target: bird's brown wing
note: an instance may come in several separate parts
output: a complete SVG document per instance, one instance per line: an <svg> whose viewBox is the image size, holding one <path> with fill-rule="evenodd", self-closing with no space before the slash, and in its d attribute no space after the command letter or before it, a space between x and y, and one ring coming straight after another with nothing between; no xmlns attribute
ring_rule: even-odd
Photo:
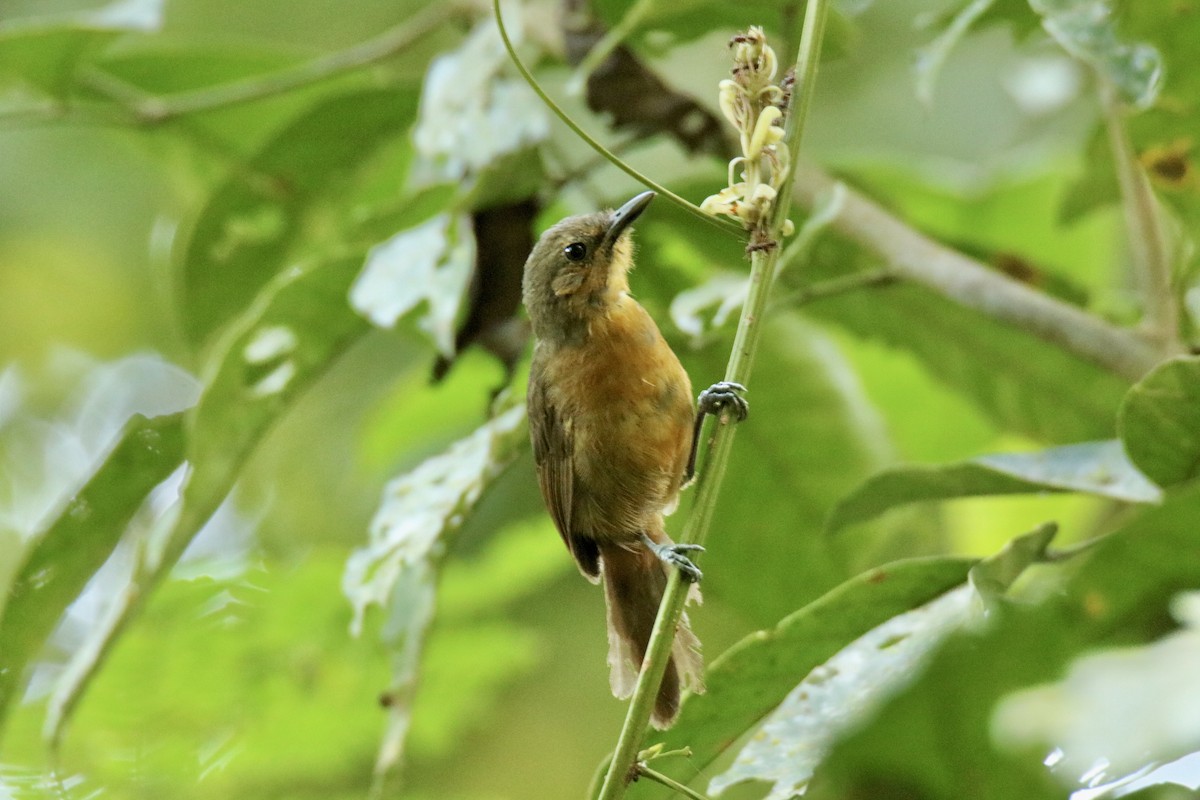
<svg viewBox="0 0 1200 800"><path fill-rule="evenodd" d="M573 463L574 440L571 422L564 416L547 395L545 386L534 371L529 384L527 404L534 458L541 491L551 517L582 572L592 580L599 577L598 550L595 540L572 530L571 524L575 482Z"/></svg>

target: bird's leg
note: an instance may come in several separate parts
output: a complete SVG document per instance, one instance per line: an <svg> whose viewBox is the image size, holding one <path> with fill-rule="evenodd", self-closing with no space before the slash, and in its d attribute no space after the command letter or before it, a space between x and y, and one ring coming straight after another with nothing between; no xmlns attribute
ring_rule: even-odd
<svg viewBox="0 0 1200 800"><path fill-rule="evenodd" d="M701 431L706 415L719 415L728 410L732 410L736 423L747 419L749 407L748 402L738 393L746 391L745 387L735 382L721 381L701 392L698 398L698 407L694 425L692 443L684 479L685 483L691 481L694 476Z"/></svg>
<svg viewBox="0 0 1200 800"><path fill-rule="evenodd" d="M678 569L683 580L688 583L698 583L702 577L702 573L685 553L690 552L703 552L704 548L697 544L674 543L662 544L656 542L643 532L641 538L642 542L663 562Z"/></svg>

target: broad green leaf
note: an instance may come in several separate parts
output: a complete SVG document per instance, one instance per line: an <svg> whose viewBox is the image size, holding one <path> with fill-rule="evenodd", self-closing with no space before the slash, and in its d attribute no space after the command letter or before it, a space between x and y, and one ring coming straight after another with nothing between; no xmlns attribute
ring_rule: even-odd
<svg viewBox="0 0 1200 800"><path fill-rule="evenodd" d="M849 644L890 619L933 600L964 582L974 561L955 558L929 558L897 562L862 573L780 621L774 629L753 633L712 662L706 673L707 693L688 698L674 727L656 738L668 750L689 746L694 756L686 762L687 775L694 777L761 722L795 688L798 682Z"/></svg>
<svg viewBox="0 0 1200 800"><path fill-rule="evenodd" d="M1112 435L1112 422L1127 385L1122 380L1022 330L992 320L964 308L920 286L901 284L863 290L825 299L805 307L805 313L841 324L854 332L912 352L934 376L972 400L1000 426L1053 444L1102 439ZM844 265L855 258L843 246L818 247L810 279L844 274Z"/></svg>
<svg viewBox="0 0 1200 800"><path fill-rule="evenodd" d="M115 548L126 527L153 488L178 467L184 455L181 416L176 414L150 419L138 415L126 427L119 441L100 467L40 539L21 566L0 616L0 725L24 688L26 666L38 655L60 617Z"/></svg>
<svg viewBox="0 0 1200 800"><path fill-rule="evenodd" d="M1146 510L1118 532L1100 542L1070 576L1062 592L1046 595L1040 604L995 605L990 612L991 624L983 632L956 636L943 647L916 684L892 700L874 720L846 738L822 764L809 795L814 798L843 797L868 788L873 797L898 792L929 798L957 798L968 784L972 798L1061 798L1065 792L1042 762L1047 750L999 747L993 737L996 703L1012 692L1062 677L1071 659L1101 647L1127 646L1156 640L1173 627L1167 611L1180 592L1200 589L1200 561L1180 555L1193 553L1200 544L1200 490L1192 486L1167 499L1161 507ZM1107 693L1090 697L1092 705L1108 705L1114 699ZM1178 698L1164 691L1155 695L1157 704L1176 703ZM1079 775L1063 772L1060 779L1076 788Z"/></svg>
<svg viewBox="0 0 1200 800"><path fill-rule="evenodd" d="M1164 76L1159 99L1150 107L1123 119L1123 124L1156 192L1157 199L1181 217L1184 237L1194 241L1197 222L1200 218L1200 193L1194 191L1195 165L1194 139L1200 115L1195 105L1186 101L1200 93L1200 74L1189 68L1195 56L1195 43L1200 35L1200 4L1193 0L1168 4L1126 3L1121 6L1121 29L1128 38L1146 41L1162 55ZM1107 130L1098 123L1083 160L1083 170L1064 205L1062 213L1064 220L1070 221L1097 207L1119 202L1120 197ZM1180 267L1185 273L1196 260L1193 254Z"/></svg>
<svg viewBox="0 0 1200 800"><path fill-rule="evenodd" d="M187 331L194 341L204 341L238 314L272 278L284 269L314 229L306 226L307 215L346 182L376 147L403 135L415 112L415 93L395 88L347 93L322 101L274 137L253 160L214 193L198 219L184 255L181 280L181 300Z"/></svg>
<svg viewBox="0 0 1200 800"><path fill-rule="evenodd" d="M411 720L420 659L435 607L435 570L448 545L448 538L459 528L490 482L511 462L526 435L524 408L519 406L502 413L441 454L431 458L389 483L370 527L368 543L349 556L342 586L354 609L353 633L360 635L367 609L374 604L388 613L381 635L392 654L392 675L389 689L388 722L375 766L377 786L382 787L393 780L402 756Z"/></svg>
<svg viewBox="0 0 1200 800"><path fill-rule="evenodd" d="M1146 41L1162 54L1166 74L1158 101L1150 108L1126 120L1126 128L1160 202L1178 214L1183 225L1184 251L1187 255L1177 267L1185 274L1194 274L1196 259L1196 241L1200 223L1200 192L1195 191L1196 169L1195 133L1200 123L1200 108L1187 100L1200 95L1200 72L1189 67L1195 60L1195 44L1200 36L1200 3L1195 0L1182 0L1165 5L1132 3L1123 5L1122 29L1130 36ZM1099 166L1089 161L1093 169Z"/></svg>
<svg viewBox="0 0 1200 800"><path fill-rule="evenodd" d="M1070 54L1092 66L1119 90L1127 102L1138 108L1149 107L1157 97L1163 78L1162 56L1156 49L1144 43L1128 44L1118 35L1112 0L1030 0L1030 5L1042 18L1042 26Z"/></svg>
<svg viewBox="0 0 1200 800"><path fill-rule="evenodd" d="M350 309L345 297L362 261L356 257L315 266L305 273L282 275L221 340L199 404L188 414L186 456L192 468L183 490L180 511L174 522L140 549L130 580L105 618L74 658L53 697L47 727L49 738L57 739L85 689L130 620L140 611L151 591L162 581L198 532L235 485L248 458L267 431L346 348L371 328Z"/></svg>
<svg viewBox="0 0 1200 800"><path fill-rule="evenodd" d="M1200 473L1200 357L1178 357L1158 366L1130 390L1120 410L1119 431L1126 450L1134 464L1160 486L1167 487L1190 480Z"/></svg>
<svg viewBox="0 0 1200 800"><path fill-rule="evenodd" d="M708 794L716 796L737 783L754 780L773 784L766 800L786 800L801 793L819 763L839 737L869 718L888 698L913 680L936 647L953 632L979 618L981 607L973 587L962 585L925 604L897 615L847 645L824 663L813 669L789 694L739 752L731 768L709 780Z"/></svg>
<svg viewBox="0 0 1200 800"><path fill-rule="evenodd" d="M997 599L1029 565L1040 561L1057 527L1049 524L1011 541L1002 551L972 566L966 583L917 608L895 616L854 641L811 672L801 681L742 749L731 768L709 781L709 792L715 795L734 784L748 780L760 780L774 783L767 800L785 800L802 791L813 772L837 740L869 719L888 699L915 679L932 653L950 634L983 620L984 601Z"/></svg>
<svg viewBox="0 0 1200 800"><path fill-rule="evenodd" d="M17 106L37 100L39 94L58 100L64 99L75 87L76 74L83 62L124 32L147 32L157 30L162 23L162 0L115 0L95 10L0 23L0 107L15 101Z"/></svg>
<svg viewBox="0 0 1200 800"><path fill-rule="evenodd" d="M1059 447L1037 452L986 455L964 462L938 466L913 465L892 468L872 476L838 504L829 517L826 528L832 532L879 515L892 508L911 503L967 497L1059 491L1077 491L1127 502L1153 503L1161 501L1161 492L1129 461L1120 442L1112 440Z"/></svg>

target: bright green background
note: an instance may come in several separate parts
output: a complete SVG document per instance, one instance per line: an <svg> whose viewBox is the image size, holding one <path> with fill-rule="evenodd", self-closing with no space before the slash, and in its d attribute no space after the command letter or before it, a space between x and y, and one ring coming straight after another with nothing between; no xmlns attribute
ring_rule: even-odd
<svg viewBox="0 0 1200 800"><path fill-rule="evenodd" d="M378 636L386 615L372 608L363 637L350 638L351 606L340 587L347 556L362 544L385 482L476 429L502 371L486 354L467 352L443 385L427 385L434 350L409 316L392 331L373 330L343 302L368 248L449 204L452 191L409 200L404 189L420 83L433 56L458 46L470 23L448 22L382 64L269 99L157 126L113 122L82 76L95 65L153 94L223 83L351 47L411 17L419 2L168 0L160 32L109 34L75 28L83 3L11 0L0 11L0 356L27 389L11 416L0 403L0 507L19 504L17 472L37 473L37 419L57 419L86 364L150 350L208 381L207 402L183 424L163 422L163 451L199 464L184 519L199 525L238 481L237 507L253 524L229 571L193 562L151 595L87 690L58 755L60 787L39 787L50 758L40 740L44 696L15 710L4 733L0 779L17 796L344 798L366 796L384 722L390 653ZM755 367L750 421L740 430L705 562L705 604L691 615L710 661L749 633L768 628L863 570L904 556L985 556L1046 519L1060 523L1059 546L1116 529L1124 531L1087 566L1040 569L1021 599L1054 596L1041 607L1008 609L980 644L948 647L923 679L834 754L818 796L1065 797L1040 767L1041 753L996 754L985 734L992 702L1007 690L1056 677L1073 655L1103 644L1148 642L1170 628L1165 593L1200 587L1194 556L1200 520L1192 489L1176 489L1147 517L1096 494L1008 493L959 464L953 490L911 491L912 506L877 499L867 522L830 533L823 526L833 507L878 470L1124 436L1132 460L1164 488L1187 483L1200 453L1192 408L1200 367L1183 359L1125 397L1129 385L1042 342L909 285L774 310ZM1036 269L1036 286L1122 324L1138 318L1092 74L1051 42L1026 3L1001 0L947 57L928 108L915 100L914 53L938 36L957 4L903 0L834 16L804 151L922 231L989 264L1016 257ZM417 798L579 798L619 730L624 707L608 695L601 593L578 577L542 510L527 452L488 487L440 563L437 614L424 650L399 796ZM632 284L701 386L723 373L732 324L696 345L669 321L670 299L718 271L745 271L739 247L658 201L639 226L640 265ZM1200 4L1179 0L1169 5L1120 3L1112 35L1158 48L1167 71L1159 101L1127 122L1137 152L1188 148L1197 135ZM658 3L632 41L664 79L714 109L730 32L778 16L775 3L696 3L677 15ZM301 330L302 379L275 405L244 401L237 337L224 361L212 333L263 311L251 302L287 266L307 258L321 265L313 278L259 296L266 313ZM697 202L720 187L725 169L658 136L624 151L629 161ZM1022 111L1006 88L1033 59L1057 59L1080 83L1064 106L1037 115ZM611 167L599 167L560 197L545 189L543 226L572 208L621 202L638 186ZM829 235L819 241L807 271L784 275L785 289L877 265L879 259ZM140 497L167 463L131 456L98 478L93 498ZM1180 181L1154 183L1182 238L1194 241L1199 186L1192 171ZM27 97L99 104L72 120L5 113ZM36 538L0 526L0 587L13 579ZM803 679L808 640L771 654L786 687ZM1089 617L1089 593L1125 593L1128 615ZM49 564L77 564L98 539L81 521L87 543L52 550ZM550 146L574 165L589 158L556 121ZM498 185L550 185L512 162L498 167ZM701 714L733 718L743 698L714 691ZM559 95L567 72L555 54L540 58L539 75ZM541 3L533 40L556 41L555 9ZM238 272L220 273L212 253L231 235ZM686 715L671 742L712 735ZM608 142L603 121L569 98L566 104ZM52 647L18 656L54 666L66 657ZM597 5L614 22L630 5L614 0ZM851 630L818 628L840 646L858 634ZM865 614L869 595L849 594L846 608ZM1190 264L1179 264L1179 296L1191 286ZM926 721L930 702L963 696ZM246 176L280 179L280 194ZM927 600L914 588L898 606ZM34 29L30 18L62 12ZM1121 566L1140 551L1141 570ZM726 796L761 796L741 786Z"/></svg>

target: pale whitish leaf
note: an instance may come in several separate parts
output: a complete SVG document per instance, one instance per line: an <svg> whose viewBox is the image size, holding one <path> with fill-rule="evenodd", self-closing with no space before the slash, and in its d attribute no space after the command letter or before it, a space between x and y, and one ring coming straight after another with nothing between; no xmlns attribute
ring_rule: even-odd
<svg viewBox="0 0 1200 800"><path fill-rule="evenodd" d="M1109 440L1071 445L1035 452L985 455L968 461L936 466L915 465L892 468L875 474L839 502L827 519L826 530L833 531L873 518L893 508L917 502L1052 491L1076 491L1126 502L1161 503L1162 492L1131 463L1119 441Z"/></svg>
<svg viewBox="0 0 1200 800"><path fill-rule="evenodd" d="M58 11L47 8L45 12L19 16L9 21L0 21L0 34L15 30L44 29L57 25L101 31L156 31L162 27L164 12L164 0L114 0L95 9Z"/></svg>
<svg viewBox="0 0 1200 800"><path fill-rule="evenodd" d="M369 531L367 544L350 555L343 578L343 589L354 607L353 634L360 635L367 608L376 604L388 612L381 635L391 648L393 661L387 726L376 763L377 780L383 781L400 760L411 719L411 704L421 647L434 611L434 567L444 548L444 537L459 527L491 479L509 463L525 434L524 407L516 407L494 418L464 439L388 484Z"/></svg>
<svg viewBox="0 0 1200 800"><path fill-rule="evenodd" d="M24 382L15 366L11 365L0 372L0 429L6 426L10 420L14 418L21 405L24 394Z"/></svg>
<svg viewBox="0 0 1200 800"><path fill-rule="evenodd" d="M916 73L916 93L919 101L927 107L932 106L934 86L948 55L975 22L993 5L994 0L971 0L954 15L946 28L930 43L917 51L914 68Z"/></svg>
<svg viewBox="0 0 1200 800"><path fill-rule="evenodd" d="M426 76L421 99L418 123L414 131L414 142L419 153L425 156L443 180L457 180L474 175L503 155L517 151L543 140L549 133L549 124L543 104L523 81L500 76L508 66L509 59L495 24L489 19L478 24L458 50L440 56L433 61ZM510 32L520 44L522 26L520 10L513 6L504 13Z"/></svg>
<svg viewBox="0 0 1200 800"><path fill-rule="evenodd" d="M720 328L744 303L748 289L748 281L744 275L732 273L720 273L699 285L676 294L670 305L670 314L676 326L685 333L693 337L700 337L710 329ZM715 307L711 319L705 320L704 312Z"/></svg>
<svg viewBox="0 0 1200 800"><path fill-rule="evenodd" d="M357 635L361 632L364 614L369 606L389 607L396 583L410 570L428 563L439 555L443 535L459 526L490 480L509 462L524 431L524 408L519 406L499 415L439 455L429 458L411 471L391 481L385 488L380 505L370 525L367 545L350 554L343 582L343 588L354 608L353 632Z"/></svg>
<svg viewBox="0 0 1200 800"><path fill-rule="evenodd" d="M1147 108L1157 98L1163 79L1162 57L1156 49L1143 43L1129 44L1120 41L1117 35L1111 0L1029 0L1031 8L1041 16L1044 29L1071 55L1091 65L1118 89L1126 101L1138 108Z"/></svg>
<svg viewBox="0 0 1200 800"><path fill-rule="evenodd" d="M1060 755L1054 770L1070 786L1100 763L1108 779L1124 776L1151 762L1169 760L1200 749L1200 683L1196 679L1196 666L1200 661L1200 591L1177 595L1171 609L1184 628L1148 645L1107 650L1078 657L1061 681L1021 690L1002 699L992 718L992 735L1004 746L1023 749L1040 745L1058 748ZM1105 775L1093 774L1098 782Z"/></svg>
<svg viewBox="0 0 1200 800"><path fill-rule="evenodd" d="M1133 465L1125 454L1120 442L1113 440L1070 445L1029 453L1006 453L987 455L976 458L974 462L997 472L1054 488L1083 492L1130 502L1153 503L1161 501L1163 493Z"/></svg>
<svg viewBox="0 0 1200 800"><path fill-rule="evenodd" d="M964 585L919 608L894 617L853 642L811 673L794 689L745 746L727 771L711 779L709 793L718 794L735 784L754 779L774 784L766 800L786 800L802 792L813 771L840 736L870 717L886 700L915 679L928 656L946 637L979 617L982 608L977 593L968 585Z"/></svg>
<svg viewBox="0 0 1200 800"><path fill-rule="evenodd" d="M441 353L453 356L455 319L475 261L475 243L468 218L441 214L414 228L401 232L371 250L363 270L350 289L350 304L378 327L392 327L399 318L426 302L428 311L418 320L418 326L430 336Z"/></svg>
<svg viewBox="0 0 1200 800"><path fill-rule="evenodd" d="M1058 111L1078 97L1084 85L1083 70L1077 62L1061 54L1024 55L1002 78L1004 88L1024 113L1031 116L1047 115Z"/></svg>
<svg viewBox="0 0 1200 800"><path fill-rule="evenodd" d="M163 16L163 0L117 0L101 8L86 14L83 19L94 26L107 29L151 31L157 30L162 26Z"/></svg>

